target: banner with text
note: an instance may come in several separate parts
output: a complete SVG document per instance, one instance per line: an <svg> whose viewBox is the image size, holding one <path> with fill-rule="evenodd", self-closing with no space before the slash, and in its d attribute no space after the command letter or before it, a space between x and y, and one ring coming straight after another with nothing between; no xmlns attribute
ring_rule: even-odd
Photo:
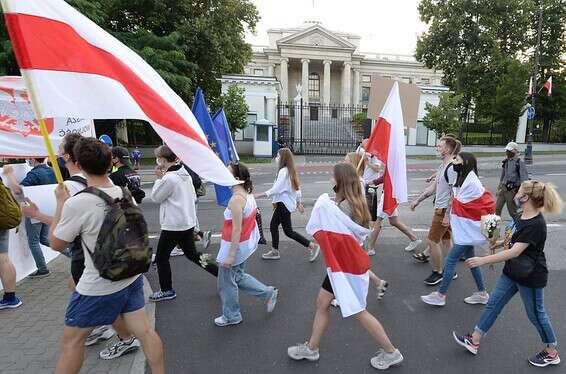
<svg viewBox="0 0 566 374"><path fill-rule="evenodd" d="M11 158L26 158L47 156L47 151L41 135L38 122L35 117L23 79L19 77L0 77L0 157ZM69 133L78 133L87 137L95 137L95 132L93 120L78 118L47 118L45 123L55 150L57 149L63 137Z"/></svg>

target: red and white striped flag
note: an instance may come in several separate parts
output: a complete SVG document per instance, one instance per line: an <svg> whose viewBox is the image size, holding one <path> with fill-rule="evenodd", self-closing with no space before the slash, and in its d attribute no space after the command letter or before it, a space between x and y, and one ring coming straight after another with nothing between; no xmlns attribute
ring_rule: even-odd
<svg viewBox="0 0 566 374"><path fill-rule="evenodd" d="M549 77L547 81L545 82L543 87L547 89L547 96L551 96L552 90L552 77L553 76Z"/></svg>
<svg viewBox="0 0 566 374"><path fill-rule="evenodd" d="M369 283L369 276L370 262L369 257L360 244L371 231L355 223L344 213L340 210L327 194L323 194L317 200L306 228L307 232L314 237L321 247L330 281L334 292L334 296L338 300L342 315L345 318L365 310Z"/></svg>
<svg viewBox="0 0 566 374"><path fill-rule="evenodd" d="M119 119L128 118L148 121L163 140L185 163L199 175L220 185L234 185L236 181L221 161L210 148L200 127L187 105L143 59L112 36L62 0L2 0L5 20L21 72L37 98L41 116L45 118L73 117L95 119Z"/></svg>
<svg viewBox="0 0 566 374"><path fill-rule="evenodd" d="M383 183L384 187L384 197L383 211L388 214L391 215L400 203L407 202L407 186L406 163L405 141L403 115L402 110L398 82L395 82L389 94L388 98L371 134L365 151L374 155L386 166Z"/></svg>
<svg viewBox="0 0 566 374"><path fill-rule="evenodd" d="M533 92L533 83L532 76L529 81L528 93L527 94L529 97L532 96Z"/></svg>
<svg viewBox="0 0 566 374"><path fill-rule="evenodd" d="M491 193L484 188L476 174L472 171L468 175L459 189L455 194L452 200L452 206L450 214L450 224L453 234L453 239L455 244L468 245L480 245L486 242L486 237L481 234L481 216L495 213L495 202Z"/></svg>

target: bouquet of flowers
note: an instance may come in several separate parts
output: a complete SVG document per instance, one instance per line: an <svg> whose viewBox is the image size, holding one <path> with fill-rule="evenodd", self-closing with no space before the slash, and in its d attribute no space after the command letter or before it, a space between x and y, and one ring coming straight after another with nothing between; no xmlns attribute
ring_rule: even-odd
<svg viewBox="0 0 566 374"><path fill-rule="evenodd" d="M500 216L493 214L481 216L481 232L488 240L493 245L499 238L501 234L501 229L502 221ZM490 247L490 253L491 255L495 253L495 247L492 245ZM490 269L494 269L493 265L490 265Z"/></svg>

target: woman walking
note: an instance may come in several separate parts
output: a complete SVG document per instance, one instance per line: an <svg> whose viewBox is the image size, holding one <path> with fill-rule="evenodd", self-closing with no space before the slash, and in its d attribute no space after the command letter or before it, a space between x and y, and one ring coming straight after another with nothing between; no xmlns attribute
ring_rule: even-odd
<svg viewBox="0 0 566 374"><path fill-rule="evenodd" d="M334 166L334 175L336 195L336 203L332 202L326 194L319 198L307 227L315 236L323 247L325 261L327 266L327 275L324 280L316 301L316 310L311 335L308 341L288 348L288 356L295 360L317 361L319 357L319 345L330 322L330 308L333 298L338 299L343 317L353 316L368 332L380 347L378 355L370 360L371 365L378 369L386 369L403 361L403 356L392 344L383 327L377 319L366 310L367 284L366 274L370 265L369 258L362 248L360 243L369 232L370 215L359 182L359 178L353 166L345 162Z"/></svg>
<svg viewBox="0 0 566 374"><path fill-rule="evenodd" d="M301 202L301 194L299 178L295 165L293 154L288 148L283 148L278 151L276 159L279 167L276 180L272 188L263 193L256 194L254 198L260 198L265 196L271 197L275 209L274 210L270 226L270 230L272 238L272 249L266 253L262 254L262 258L266 260L280 260L279 241L279 226L281 225L286 236L294 240L308 249L310 254L309 261L314 262L319 255L320 249L316 243L312 242L293 230L291 219L291 213L297 210L302 214L304 212L304 208Z"/></svg>
<svg viewBox="0 0 566 374"><path fill-rule="evenodd" d="M217 259L220 266L218 277L218 290L222 305L222 315L214 319L214 323L220 327L242 323L238 293L239 289L263 300L266 304L268 313L272 312L277 302L278 291L276 288L267 286L245 272L245 262L257 249L260 235L256 219L257 207L255 199L252 194L253 187L248 168L244 164L231 164L230 169L235 178L244 183L233 187L233 194L224 213L224 223L222 233L222 239Z"/></svg>
<svg viewBox="0 0 566 374"><path fill-rule="evenodd" d="M152 190L151 197L155 202L160 204L159 212L160 216L161 234L157 245L156 260L160 286L160 290L153 293L149 299L154 302L173 299L177 297L172 285L171 267L169 261L171 252L177 245L183 250L184 254L189 260L202 267L214 276L218 276L218 268L216 264L207 262L207 256L196 251L194 239L194 231L196 224L196 214L195 209L196 196L191 177L184 167L179 162L177 157L166 144L155 149L157 164L155 171L157 178Z"/></svg>
<svg viewBox="0 0 566 374"><path fill-rule="evenodd" d="M552 184L530 180L523 182L515 198L515 202L522 207L523 211L519 218L515 221L514 231L508 244L508 249L489 256L469 258L466 263L469 267L474 269L484 265L505 262L503 272L498 280L487 305L474 329L473 333L462 336L453 332L453 336L457 343L475 355L479 349L481 340L492 326L505 306L518 291L530 321L536 328L544 345L542 350L529 359L530 364L539 367L560 364L560 359L557 349L557 340L552 326L544 305L544 289L547 284L548 272L544 250L547 233L547 227L542 211L557 215L561 212L563 203L555 188ZM495 248L507 244L502 241L495 244Z"/></svg>
<svg viewBox="0 0 566 374"><path fill-rule="evenodd" d="M481 233L481 216L495 213L495 202L492 196L483 186L478 178L477 163L475 156L467 152L461 152L453 159L453 169L457 174L455 183L453 187L453 197L449 214L453 237L454 245L446 257L443 269L443 277L439 291L421 297L422 301L430 305L439 306L444 306L446 302L446 295L449 287L455 275L455 266L462 255L467 259L475 256L474 251L474 246L486 243L486 239ZM463 300L469 304L487 304L489 297L484 284L480 268L474 267L471 271L478 291Z"/></svg>

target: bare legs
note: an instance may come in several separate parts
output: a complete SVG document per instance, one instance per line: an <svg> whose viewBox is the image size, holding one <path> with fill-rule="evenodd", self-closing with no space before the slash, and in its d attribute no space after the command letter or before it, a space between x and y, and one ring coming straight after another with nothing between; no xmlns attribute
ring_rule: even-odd
<svg viewBox="0 0 566 374"><path fill-rule="evenodd" d="M418 240L416 236L413 232L411 228L406 225L399 220L398 217L389 217L389 223L395 227L408 237L412 241ZM368 241L369 248L373 249L378 238L381 230L383 218L378 217L375 222L372 232L370 234Z"/></svg>
<svg viewBox="0 0 566 374"><path fill-rule="evenodd" d="M14 266L10 260L7 253L2 253L0 256L0 280L2 283L5 292L15 292L16 286L16 271Z"/></svg>

